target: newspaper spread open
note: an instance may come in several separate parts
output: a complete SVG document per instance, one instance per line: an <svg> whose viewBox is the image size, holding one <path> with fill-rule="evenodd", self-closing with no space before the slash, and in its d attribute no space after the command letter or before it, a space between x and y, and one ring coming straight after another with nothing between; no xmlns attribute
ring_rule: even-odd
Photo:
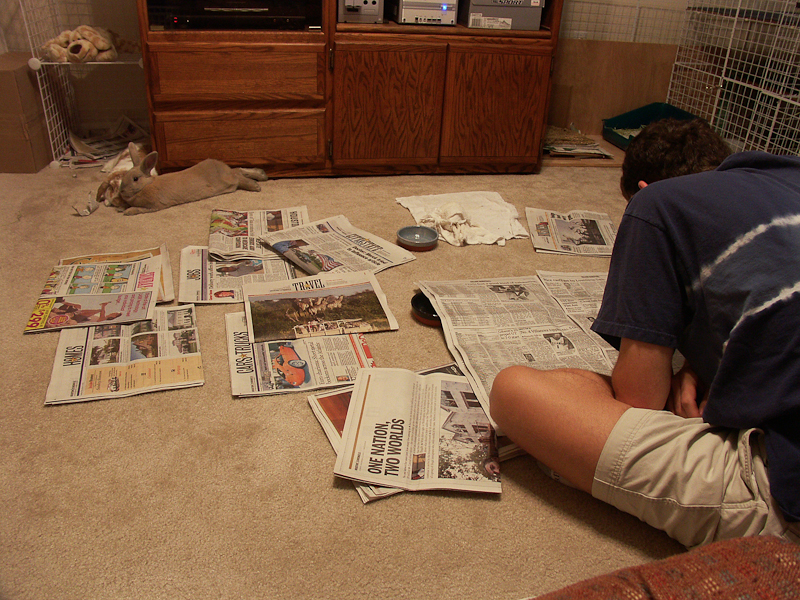
<svg viewBox="0 0 800 600"><path fill-rule="evenodd" d="M388 305L387 299L374 275L369 271L322 274L281 282L244 284L243 288L249 335L252 342L260 342L284 339L292 339L352 333L365 333L398 329L398 324Z"/></svg>
<svg viewBox="0 0 800 600"><path fill-rule="evenodd" d="M171 302L174 298L173 278L169 254L166 244L156 248L118 253L89 254L60 260L58 265L68 265L98 263L131 262L155 256L161 256L161 276L159 280L159 286L157 302Z"/></svg>
<svg viewBox="0 0 800 600"><path fill-rule="evenodd" d="M160 255L132 262L62 265L55 266L49 275L25 327L24 333L46 331L72 327L81 327L104 323L127 323L151 318L158 291L162 261Z"/></svg>
<svg viewBox="0 0 800 600"><path fill-rule="evenodd" d="M353 385L347 387L308 396L308 401L311 409L321 425L337 456L341 445L341 439L353 389ZM357 481L352 481L363 503L366 503L393 495L404 491L398 488L373 485ZM455 363L451 363L420 372L424 374L437 372L463 375Z"/></svg>
<svg viewBox="0 0 800 600"><path fill-rule="evenodd" d="M373 484L411 490L445 489L497 493L501 491L499 464L492 428L486 415L471 390L466 378L449 374L437 373L422 375L406 370L379 368L359 371L349 405L334 473L342 477Z"/></svg>
<svg viewBox="0 0 800 600"><path fill-rule="evenodd" d="M271 256L266 256L259 259L250 258L230 261L215 260L210 256L207 246L189 246L181 250L180 265L180 280L179 301L191 303L241 303L243 299L242 287L245 283L275 281L284 281L305 275L283 258L271 251Z"/></svg>
<svg viewBox="0 0 800 600"><path fill-rule="evenodd" d="M232 392L233 396L256 396L345 386L353 382L359 369L374 367L374 360L362 334L350 334L292 340L281 340L269 342L250 343L245 312L225 314Z"/></svg>
<svg viewBox="0 0 800 600"><path fill-rule="evenodd" d="M495 376L503 368L514 365L527 365L538 369L577 368L608 374L613 366L608 344L595 334L582 328L565 311L536 275L531 276L459 281L420 282L419 287L431 301L441 320L447 344L456 361L469 380L485 411L489 414L489 392ZM606 273L572 274L548 273L548 283L553 290L562 277L558 293L563 303L567 301L571 292L578 298L593 294L598 304L602 294L600 279L605 279ZM593 300L586 299L580 305L576 301L570 311L584 305L590 306Z"/></svg>
<svg viewBox="0 0 800 600"><path fill-rule="evenodd" d="M616 236L616 230L608 214L585 211L575 211L565 214L530 207L526 207L526 216L533 245L537 252L603 256L610 256Z"/></svg>
<svg viewBox="0 0 800 600"><path fill-rule="evenodd" d="M203 385L204 377L194 310L192 304L172 307L155 307L152 320L137 322L129 325L109 324L61 330L53 369L45 400L45 404L57 404L126 396L154 391Z"/></svg>
<svg viewBox="0 0 800 600"><path fill-rule="evenodd" d="M337 216L262 236L261 240L311 276L320 272L365 271L377 272L415 259L413 253L385 240L353 226L344 215Z"/></svg>
<svg viewBox="0 0 800 600"><path fill-rule="evenodd" d="M238 211L219 209L213 210L211 214L208 249L213 259L222 260L235 260L249 258L258 259L265 257L274 256L274 251L263 245L259 238L267 233L301 225L309 221L306 205L295 207L270 210Z"/></svg>

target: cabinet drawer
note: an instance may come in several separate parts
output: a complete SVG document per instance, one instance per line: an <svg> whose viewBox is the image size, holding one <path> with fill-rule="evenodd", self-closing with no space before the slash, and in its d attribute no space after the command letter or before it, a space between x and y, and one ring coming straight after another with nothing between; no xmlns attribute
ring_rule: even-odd
<svg viewBox="0 0 800 600"><path fill-rule="evenodd" d="M188 166L206 158L215 158L233 165L300 164L324 164L324 109L289 109L291 110L158 112L154 112L155 143L160 155L159 162L165 167L181 167Z"/></svg>
<svg viewBox="0 0 800 600"><path fill-rule="evenodd" d="M188 101L285 100L322 100L324 95L325 57L323 44L296 44L290 49L280 49L267 45L251 49L223 48L213 49L153 50L149 56L151 90L154 102Z"/></svg>

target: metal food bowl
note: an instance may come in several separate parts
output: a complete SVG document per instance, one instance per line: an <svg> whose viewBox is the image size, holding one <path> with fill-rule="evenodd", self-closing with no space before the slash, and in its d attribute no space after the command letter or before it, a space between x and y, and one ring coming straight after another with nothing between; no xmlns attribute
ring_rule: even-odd
<svg viewBox="0 0 800 600"><path fill-rule="evenodd" d="M435 229L424 226L407 226L398 230L397 235L397 244L404 248L411 251L426 251L434 249L438 242L438 233Z"/></svg>

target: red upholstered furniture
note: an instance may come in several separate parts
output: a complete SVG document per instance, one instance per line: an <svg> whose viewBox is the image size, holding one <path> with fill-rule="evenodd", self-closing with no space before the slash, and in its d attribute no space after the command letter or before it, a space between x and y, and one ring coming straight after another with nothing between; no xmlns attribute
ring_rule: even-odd
<svg viewBox="0 0 800 600"><path fill-rule="evenodd" d="M723 541L697 548L680 555L596 577L541 596L536 600L800 600L800 546L772 536L760 536Z"/></svg>

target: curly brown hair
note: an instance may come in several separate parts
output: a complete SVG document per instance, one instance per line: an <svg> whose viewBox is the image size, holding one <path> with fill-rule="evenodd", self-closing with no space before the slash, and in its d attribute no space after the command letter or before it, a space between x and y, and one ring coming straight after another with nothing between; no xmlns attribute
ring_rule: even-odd
<svg viewBox="0 0 800 600"><path fill-rule="evenodd" d="M622 167L620 186L623 195L628 201L639 189L639 180L649 184L664 179L716 169L731 153L731 149L722 137L712 130L706 121L701 119L683 120L668 118L648 124L628 145Z"/></svg>

